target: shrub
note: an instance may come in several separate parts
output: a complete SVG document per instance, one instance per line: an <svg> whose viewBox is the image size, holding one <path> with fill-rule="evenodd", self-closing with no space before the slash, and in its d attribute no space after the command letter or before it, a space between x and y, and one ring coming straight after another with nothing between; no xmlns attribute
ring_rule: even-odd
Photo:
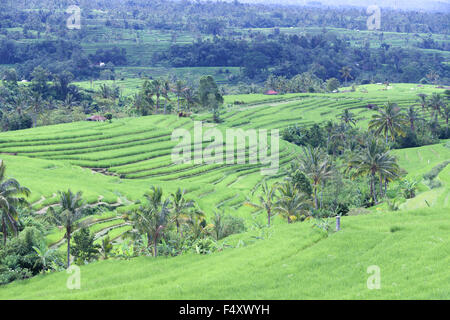
<svg viewBox="0 0 450 320"><path fill-rule="evenodd" d="M212 253L217 251L217 244L213 239L209 238L204 238L202 239L198 239L193 245L194 251L198 254L204 255Z"/></svg>
<svg viewBox="0 0 450 320"><path fill-rule="evenodd" d="M296 189L301 192L307 194L305 195L311 196L312 192L312 189L311 184L309 180L305 175L304 173L298 170L291 175L291 177L292 181Z"/></svg>
<svg viewBox="0 0 450 320"><path fill-rule="evenodd" d="M98 250L100 246L94 243L94 235L90 233L89 228L81 228L80 231L76 232L73 237L74 243L72 250L72 254L75 258L76 263L81 265L94 259L97 258Z"/></svg>
<svg viewBox="0 0 450 320"><path fill-rule="evenodd" d="M241 233L246 231L245 225L245 221L243 218L237 217L230 215L228 215L224 217L223 222L223 235L222 233L223 238L233 234Z"/></svg>

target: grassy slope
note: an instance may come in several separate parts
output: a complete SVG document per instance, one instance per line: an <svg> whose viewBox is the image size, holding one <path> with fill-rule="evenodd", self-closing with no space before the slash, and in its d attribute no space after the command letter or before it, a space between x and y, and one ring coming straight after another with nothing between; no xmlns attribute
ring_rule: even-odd
<svg viewBox="0 0 450 320"><path fill-rule="evenodd" d="M233 249L207 256L188 255L169 259L138 258L131 261L102 261L81 267L81 290L70 291L66 288L67 274L62 272L15 283L0 288L0 299L205 299L378 299L382 298L399 299L409 298L416 299L449 299L450 271L447 267L450 263L450 220L443 210L424 209L409 212L377 213L343 219L343 231L332 234L327 238L308 223L289 225L280 225L274 228L272 238L251 243L249 234L235 236L231 241L241 238L249 244L245 247ZM373 265L379 266L381 271L381 290L369 290L366 285L368 277L367 268Z"/></svg>

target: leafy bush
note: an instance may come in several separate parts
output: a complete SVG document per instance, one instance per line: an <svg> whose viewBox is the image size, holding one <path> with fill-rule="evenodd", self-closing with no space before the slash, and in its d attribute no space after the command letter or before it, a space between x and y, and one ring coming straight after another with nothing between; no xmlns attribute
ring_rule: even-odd
<svg viewBox="0 0 450 320"><path fill-rule="evenodd" d="M76 263L80 265L93 260L96 259L99 252L100 245L94 244L94 235L90 233L89 228L82 228L77 232L73 236L74 245L72 248L72 254L75 258Z"/></svg>
<svg viewBox="0 0 450 320"><path fill-rule="evenodd" d="M193 244L194 252L201 255L212 254L210 253L216 252L218 247L217 242L210 238L202 238L204 239L199 239Z"/></svg>
<svg viewBox="0 0 450 320"><path fill-rule="evenodd" d="M42 270L42 265L37 254L33 248L33 246L37 246L43 238L40 232L35 228L31 227L27 227L20 233L18 237L11 238L4 247L1 247L0 254L0 284L4 284L19 279L25 279L37 274Z"/></svg>
<svg viewBox="0 0 450 320"><path fill-rule="evenodd" d="M246 230L245 225L245 221L243 218L237 217L230 215L228 215L224 217L223 222L224 225L222 237L224 238L230 235L245 232Z"/></svg>

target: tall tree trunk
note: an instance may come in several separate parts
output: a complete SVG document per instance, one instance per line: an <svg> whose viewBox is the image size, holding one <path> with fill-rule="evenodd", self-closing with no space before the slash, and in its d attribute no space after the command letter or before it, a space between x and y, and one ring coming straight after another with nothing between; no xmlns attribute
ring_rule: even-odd
<svg viewBox="0 0 450 320"><path fill-rule="evenodd" d="M3 238L3 242L4 246L6 245L7 237L7 233L6 222L4 216L2 218L2 228Z"/></svg>
<svg viewBox="0 0 450 320"><path fill-rule="evenodd" d="M320 203L320 209L322 209L323 205L323 194L324 184L322 181L321 190L320 198L321 196Z"/></svg>
<svg viewBox="0 0 450 320"><path fill-rule="evenodd" d="M71 235L69 231L67 233L67 266L69 269L70 265L70 245Z"/></svg>
<svg viewBox="0 0 450 320"><path fill-rule="evenodd" d="M158 113L159 105L160 98L158 94L157 96L156 107L156 115Z"/></svg>
<svg viewBox="0 0 450 320"><path fill-rule="evenodd" d="M147 249L150 249L152 242L151 238L149 233L147 233Z"/></svg>
<svg viewBox="0 0 450 320"><path fill-rule="evenodd" d="M375 176L376 175L372 174L372 179L371 177L372 182L373 198L373 199L375 203L376 205L378 201L377 200L375 185Z"/></svg>
<svg viewBox="0 0 450 320"><path fill-rule="evenodd" d="M380 176L379 185L380 193L380 197L383 197L383 181L382 176Z"/></svg>
<svg viewBox="0 0 450 320"><path fill-rule="evenodd" d="M270 224L271 220L270 222L271 218L271 210L269 209L267 210L268 216L268 227L270 227Z"/></svg>
<svg viewBox="0 0 450 320"><path fill-rule="evenodd" d="M318 209L318 202L317 189L317 185L314 186L314 191L315 205L315 209Z"/></svg>

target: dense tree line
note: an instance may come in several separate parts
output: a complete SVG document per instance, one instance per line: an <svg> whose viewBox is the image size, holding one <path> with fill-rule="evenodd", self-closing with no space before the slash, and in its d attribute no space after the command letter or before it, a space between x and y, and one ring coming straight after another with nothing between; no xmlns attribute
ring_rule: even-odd
<svg viewBox="0 0 450 320"><path fill-rule="evenodd" d="M350 78L361 83L368 83L372 81L381 82L388 80L392 82L418 82L425 78L430 69L442 76L439 80L448 84L448 65L444 64L444 57L437 55L424 53L418 50L405 50L384 44L379 49L371 48L368 43L362 47L355 47L332 32L324 32L320 34L300 36L282 34L270 37L261 34L255 41L226 39L216 37L212 40L200 41L187 45L174 45L166 52L160 54L156 59L173 67L196 67L227 66L242 67L246 76L253 79L266 78L271 73L281 76L290 77L309 71L324 81L331 78L341 78L341 69L347 66L351 66Z"/></svg>
<svg viewBox="0 0 450 320"><path fill-rule="evenodd" d="M191 1L187 0L179 1L154 0L150 2L146 0L132 0L128 1L114 0L80 0L77 4L85 10L84 17L95 18L97 13L90 11L94 9L101 10L108 9L108 21L111 26L122 28L147 28L167 30L189 30L193 32L199 31L215 35L225 32L226 27L245 28L256 28L324 26L339 28L356 29L365 30L368 16L364 8L340 8L308 6L291 6L271 4L266 5L258 4L248 4L237 1L232 2L218 1ZM69 0L55 1L49 0L33 1L23 0L13 1L3 1L0 6L3 10L0 15L0 27L15 27L24 25L37 30L45 30L44 23L53 22L59 14L74 2ZM383 11L382 31L414 33L439 33L448 34L449 26L448 13L435 13L411 11L398 12L387 9ZM38 9L37 14L33 11L25 11L26 8Z"/></svg>
<svg viewBox="0 0 450 320"><path fill-rule="evenodd" d="M368 43L356 46L350 44L350 39L328 32L316 35L297 35L287 36L278 30L282 27L299 27L322 26L364 30L367 18L364 10L352 8L343 9L288 6L244 4L237 2L153 1L149 3L143 0L123 1L94 0L78 2L82 9L82 21L106 19L105 26L110 29L157 30L166 31L176 38L176 31L187 31L200 40L190 45L173 45L168 52L147 58L146 66L164 65L173 67L216 66L242 67L247 77L264 81L268 74L262 75L270 68L275 74L290 77L311 70L322 80L337 76L343 65L351 66L356 80L361 81L373 79L408 82L418 82L431 69L438 73L444 83L448 82L448 66L442 63L444 59L436 53L424 54L419 48L429 49L448 50L447 42L439 42L430 37L422 38L415 44L419 50L409 50L393 47L383 42L383 33L380 34L380 47L370 49ZM68 15L64 11L73 1L19 1L15 2L8 1L0 3L0 64L14 64L20 78L28 79L34 68L41 64L54 74L66 70L74 74L76 79L109 78L114 76L101 74L98 64L103 63L118 66L128 65L127 54L120 44L89 54L85 53L81 43L89 37L88 27L77 30L68 30L65 25ZM415 33L448 33L448 13L400 12L383 11L383 31ZM256 31L247 32L242 28L274 28L274 33L269 35ZM213 36L214 40L206 41L205 36ZM95 26L95 30L102 32L101 26Z"/></svg>

